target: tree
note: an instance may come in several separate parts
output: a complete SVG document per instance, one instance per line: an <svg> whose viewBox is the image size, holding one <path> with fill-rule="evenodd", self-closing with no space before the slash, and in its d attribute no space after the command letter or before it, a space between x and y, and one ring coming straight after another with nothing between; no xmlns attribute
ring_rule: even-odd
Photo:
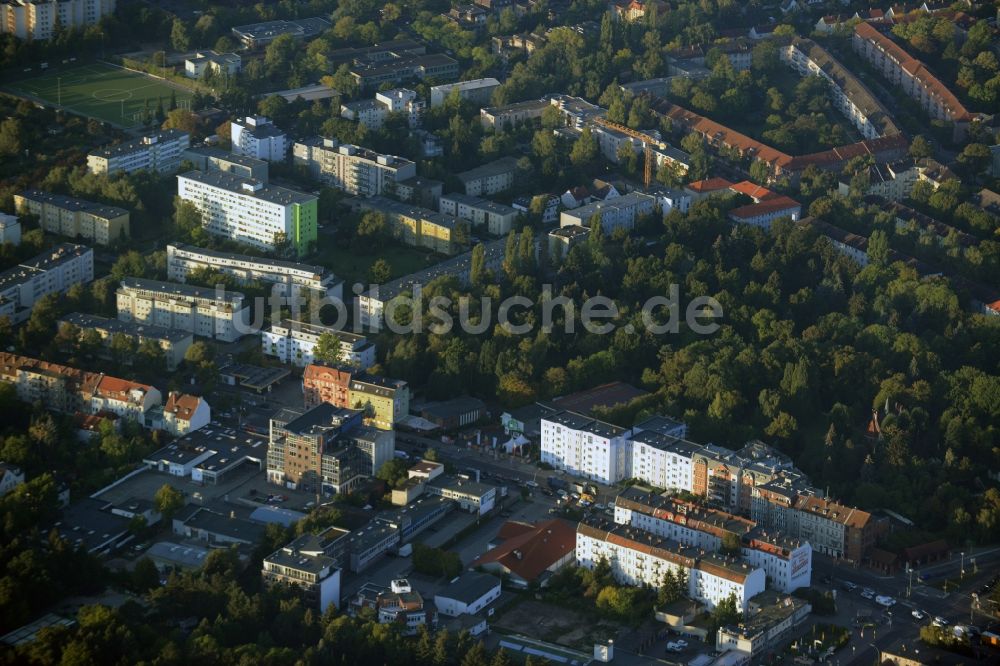
<svg viewBox="0 0 1000 666"><path fill-rule="evenodd" d="M909 150L909 155L915 159L919 159L931 157L933 153L933 149L929 141L922 135L916 135L912 141Z"/></svg>
<svg viewBox="0 0 1000 666"><path fill-rule="evenodd" d="M890 248L887 233L881 230L876 230L871 233L868 243L867 255L871 262L878 264L886 264L888 261Z"/></svg>
<svg viewBox="0 0 1000 666"><path fill-rule="evenodd" d="M192 134L196 133L198 129L198 118L191 110L177 108L166 113L165 120L162 125L162 129L177 129Z"/></svg>
<svg viewBox="0 0 1000 666"><path fill-rule="evenodd" d="M732 556L738 556L741 552L741 542L739 536L734 533L728 532L723 535L721 546L721 550L724 554Z"/></svg>
<svg viewBox="0 0 1000 666"><path fill-rule="evenodd" d="M24 133L21 121L16 118L9 118L0 123L0 155L7 156L12 156L20 153L22 149L22 141Z"/></svg>
<svg viewBox="0 0 1000 666"><path fill-rule="evenodd" d="M482 243L478 243L472 250L470 262L470 282L473 287L480 288L487 284L488 277L485 262L485 249Z"/></svg>
<svg viewBox="0 0 1000 666"><path fill-rule="evenodd" d="M182 20L175 18L172 25L170 37L170 41L171 45L175 51L182 52L187 51L190 46L190 37L186 26Z"/></svg>
<svg viewBox="0 0 1000 666"><path fill-rule="evenodd" d="M154 503L157 511L168 521L184 506L184 497L182 493L169 484L163 484L154 496Z"/></svg>
<svg viewBox="0 0 1000 666"><path fill-rule="evenodd" d="M391 279L392 271L391 265L383 258L378 258L372 265L369 270L369 278L373 284L384 284Z"/></svg>
<svg viewBox="0 0 1000 666"><path fill-rule="evenodd" d="M991 152L989 147L980 143L970 143L964 147L957 160L965 167L969 175L977 175L983 172L991 159Z"/></svg>
<svg viewBox="0 0 1000 666"><path fill-rule="evenodd" d="M579 167L584 168L591 165L597 158L599 149L596 138L593 136L589 127L585 127L573 145L570 155L570 160L573 165Z"/></svg>
<svg viewBox="0 0 1000 666"><path fill-rule="evenodd" d="M315 360L330 364L336 364L340 362L342 355L340 338L333 333L327 331L321 334L318 339L313 353Z"/></svg>

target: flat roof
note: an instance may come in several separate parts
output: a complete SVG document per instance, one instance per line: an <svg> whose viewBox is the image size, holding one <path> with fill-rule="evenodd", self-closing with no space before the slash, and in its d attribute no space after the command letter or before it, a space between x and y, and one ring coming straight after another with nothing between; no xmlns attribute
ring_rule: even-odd
<svg viewBox="0 0 1000 666"><path fill-rule="evenodd" d="M461 173L455 175L461 182L466 183L470 181L501 175L512 172L516 169L517 159L511 156L507 156L492 161Z"/></svg>
<svg viewBox="0 0 1000 666"><path fill-rule="evenodd" d="M456 192L440 196L442 200L449 200L475 208L488 211L495 214L502 215L515 215L519 212L512 207L485 199Z"/></svg>
<svg viewBox="0 0 1000 666"><path fill-rule="evenodd" d="M315 435L334 429L340 429L343 421L359 413L359 411L335 406L329 403L323 402L313 408L301 413L290 421L286 422L283 429L291 433L301 435Z"/></svg>
<svg viewBox="0 0 1000 666"><path fill-rule="evenodd" d="M20 192L19 196L41 204L53 205L64 210L84 212L105 219L113 219L130 213L125 209L118 207L53 193L36 189L29 189Z"/></svg>
<svg viewBox="0 0 1000 666"><path fill-rule="evenodd" d="M572 429L585 431L606 438L611 438L624 434L627 430L618 426L592 418L585 415L570 411L563 411L541 417L545 421L555 422Z"/></svg>
<svg viewBox="0 0 1000 666"><path fill-rule="evenodd" d="M145 339L158 340L176 343L192 338L192 334L178 329L170 329L154 325L135 322L128 322L85 313L73 312L62 317L59 321L74 325L81 329L92 329L106 331L110 336L119 333L130 336L140 337Z"/></svg>
<svg viewBox="0 0 1000 666"><path fill-rule="evenodd" d="M284 34L292 34L301 38L318 34L332 25L330 21L322 17L310 17L310 18L291 20L276 20L238 26L232 28L233 33L256 40L265 39L272 39Z"/></svg>
<svg viewBox="0 0 1000 666"><path fill-rule="evenodd" d="M466 604L472 604L495 589L501 587L501 580L493 575L471 571L466 571L452 581L435 595L444 598L453 599Z"/></svg>
<svg viewBox="0 0 1000 666"><path fill-rule="evenodd" d="M335 277L325 266L308 264L280 259L213 250L182 243L170 243L167 248L173 248L178 251L210 258L218 259L234 263L252 263L271 268L290 270L305 273L311 273L317 277L330 276Z"/></svg>
<svg viewBox="0 0 1000 666"><path fill-rule="evenodd" d="M256 523L229 515L218 513L202 506L183 522L185 526L236 540L244 541L248 543L257 543L263 537L266 527L262 524Z"/></svg>
<svg viewBox="0 0 1000 666"><path fill-rule="evenodd" d="M194 170L177 176L178 179L184 179L202 183L208 186L226 190L240 195L259 199L281 205L302 204L318 200L317 196L307 193L282 187L267 184L255 179L246 178L230 173L218 171L211 171L205 172Z"/></svg>
<svg viewBox="0 0 1000 666"><path fill-rule="evenodd" d="M230 152L214 146L196 146L188 148L183 151L182 155L192 154L199 155L209 158L213 158L228 162L249 168L259 168L268 166L268 162L246 155Z"/></svg>
<svg viewBox="0 0 1000 666"><path fill-rule="evenodd" d="M47 250L34 257L0 273L0 291L13 285L20 284L62 264L92 252L90 247L68 243L62 243Z"/></svg>
<svg viewBox="0 0 1000 666"><path fill-rule="evenodd" d="M180 283L129 277L122 280L120 289L130 289L154 292L169 296L175 296L192 299L201 299L234 303L242 300L246 296L241 292L219 290Z"/></svg>
<svg viewBox="0 0 1000 666"><path fill-rule="evenodd" d="M189 136L187 132L175 129L166 129L159 132L116 144L108 145L93 151L88 155L108 158L148 150L154 146L164 142L172 141Z"/></svg>
<svg viewBox="0 0 1000 666"><path fill-rule="evenodd" d="M194 545L180 544L168 541L154 543L146 552L145 556L185 568L193 569L201 568L210 550Z"/></svg>

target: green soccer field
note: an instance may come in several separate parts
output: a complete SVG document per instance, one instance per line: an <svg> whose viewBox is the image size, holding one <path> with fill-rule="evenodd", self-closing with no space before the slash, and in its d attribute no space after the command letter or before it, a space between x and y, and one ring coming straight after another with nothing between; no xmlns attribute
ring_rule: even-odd
<svg viewBox="0 0 1000 666"><path fill-rule="evenodd" d="M95 63L47 73L37 77L16 82L7 87L14 92L32 96L79 114L127 127L141 124L148 105L149 112L154 113L161 98L165 109L169 108L171 94L176 94L178 107L188 108L192 93L147 75L108 65Z"/></svg>

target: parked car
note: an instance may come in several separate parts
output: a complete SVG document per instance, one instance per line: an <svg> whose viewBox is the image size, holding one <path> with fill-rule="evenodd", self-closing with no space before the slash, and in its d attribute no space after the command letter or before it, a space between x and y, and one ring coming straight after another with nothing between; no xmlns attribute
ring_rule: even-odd
<svg viewBox="0 0 1000 666"><path fill-rule="evenodd" d="M871 600L875 597L875 591L870 588L864 588L861 593L861 595L863 598Z"/></svg>
<svg viewBox="0 0 1000 666"><path fill-rule="evenodd" d="M887 608L891 607L897 603L893 597L885 595L877 595L875 598L876 603Z"/></svg>
<svg viewBox="0 0 1000 666"><path fill-rule="evenodd" d="M556 492L559 497L564 499L569 495L566 491L562 489L558 489Z"/></svg>
<svg viewBox="0 0 1000 666"><path fill-rule="evenodd" d="M940 616L935 616L932 622L934 626L941 627L949 626L950 622L948 620Z"/></svg>
<svg viewBox="0 0 1000 666"><path fill-rule="evenodd" d="M674 643L678 645L682 648L684 648L688 647L688 642L684 639L677 639Z"/></svg>
<svg viewBox="0 0 1000 666"><path fill-rule="evenodd" d="M532 480L527 480L529 481L526 481L525 485L531 488L538 488L539 484Z"/></svg>
<svg viewBox="0 0 1000 666"><path fill-rule="evenodd" d="M844 581L842 584L843 589L847 590L848 591L852 591L856 590L858 586L855 584L849 581Z"/></svg>
<svg viewBox="0 0 1000 666"><path fill-rule="evenodd" d="M596 503L598 504L594 504L594 509L599 511L603 511L605 508L604 504L600 503Z"/></svg>
<svg viewBox="0 0 1000 666"><path fill-rule="evenodd" d="M919 610L914 609L911 613L911 615L915 620L921 621L926 618L926 614Z"/></svg>
<svg viewBox="0 0 1000 666"><path fill-rule="evenodd" d="M676 642L669 642L666 647L666 652L677 653L682 652L685 648L685 647Z"/></svg>

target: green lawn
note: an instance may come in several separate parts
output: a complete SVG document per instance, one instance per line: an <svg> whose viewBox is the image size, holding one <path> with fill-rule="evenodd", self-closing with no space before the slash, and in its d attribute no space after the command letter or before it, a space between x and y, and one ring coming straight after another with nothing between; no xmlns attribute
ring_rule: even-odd
<svg viewBox="0 0 1000 666"><path fill-rule="evenodd" d="M345 297L349 292L350 288L355 282L369 283L368 273L372 264L379 258L385 259L392 268L391 274L393 279L412 273L440 262L442 257L428 250L388 244L371 253L361 253L349 247L336 247L331 239L325 239L321 236L317 262L328 268L345 281Z"/></svg>
<svg viewBox="0 0 1000 666"><path fill-rule="evenodd" d="M52 71L39 76L10 84L8 88L16 94L29 95L78 114L127 127L141 124L145 111L155 112L160 99L164 107L168 109L172 94L176 94L178 105L184 107L188 105L193 93L189 91L147 75L100 63L86 65Z"/></svg>

